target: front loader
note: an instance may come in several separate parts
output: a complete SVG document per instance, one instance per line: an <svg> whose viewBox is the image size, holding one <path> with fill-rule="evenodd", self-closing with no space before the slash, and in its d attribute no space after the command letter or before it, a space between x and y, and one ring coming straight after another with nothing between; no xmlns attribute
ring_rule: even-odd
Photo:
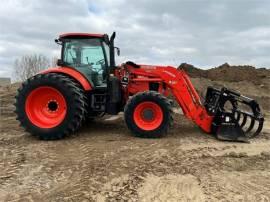
<svg viewBox="0 0 270 202"><path fill-rule="evenodd" d="M212 134L220 140L247 142L249 138L257 136L262 131L264 119L261 113L258 103L254 100L241 95L237 92L224 88L218 90L210 86L207 90L205 101L202 101L184 70L168 66L158 66L137 64L129 61L116 67L115 62L115 52L119 54L120 50L114 46L115 33L109 38L107 34L65 33L54 41L62 47L61 56L57 63L57 67L45 70L23 82L17 93L15 102L17 118L22 126L30 133L37 136L41 139L49 140L60 139L78 130L83 123L105 114L116 115L123 110L126 125L135 136L154 138L164 136L173 123L172 112L172 102L167 96L172 95L181 108L185 116L207 133Z"/></svg>

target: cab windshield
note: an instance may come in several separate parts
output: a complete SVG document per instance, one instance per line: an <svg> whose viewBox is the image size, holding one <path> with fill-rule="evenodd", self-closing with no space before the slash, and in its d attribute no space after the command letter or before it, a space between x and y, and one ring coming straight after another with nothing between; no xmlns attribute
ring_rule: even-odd
<svg viewBox="0 0 270 202"><path fill-rule="evenodd" d="M108 55L106 50L108 46L99 39L94 38L90 39L69 39L65 40L64 44L63 55L63 61L65 65L70 66L79 70L81 70L84 68L89 68L91 73L92 81L96 86L101 85L105 82L106 72L106 68L108 65Z"/></svg>

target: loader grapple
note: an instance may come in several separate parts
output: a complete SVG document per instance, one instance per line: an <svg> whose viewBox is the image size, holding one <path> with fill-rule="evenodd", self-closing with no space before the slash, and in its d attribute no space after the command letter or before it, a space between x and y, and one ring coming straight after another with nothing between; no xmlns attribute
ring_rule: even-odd
<svg viewBox="0 0 270 202"><path fill-rule="evenodd" d="M212 125L212 132L216 135L218 139L236 141L247 142L249 138L253 138L260 134L263 127L264 119L261 113L260 108L257 102L250 98L243 96L237 92L224 88L220 90L216 89L212 87L208 87L207 94L206 92L205 106L209 114L213 115L214 119Z"/></svg>

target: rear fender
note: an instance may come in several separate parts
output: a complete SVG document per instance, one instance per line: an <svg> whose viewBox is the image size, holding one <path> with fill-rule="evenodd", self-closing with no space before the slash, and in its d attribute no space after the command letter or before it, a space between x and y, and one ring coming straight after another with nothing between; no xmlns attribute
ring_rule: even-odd
<svg viewBox="0 0 270 202"><path fill-rule="evenodd" d="M38 74L56 73L59 73L67 75L71 77L80 83L83 88L85 91L89 91L92 90L92 87L90 83L85 77L85 76L76 70L68 67L57 67L55 68L51 68L43 71Z"/></svg>

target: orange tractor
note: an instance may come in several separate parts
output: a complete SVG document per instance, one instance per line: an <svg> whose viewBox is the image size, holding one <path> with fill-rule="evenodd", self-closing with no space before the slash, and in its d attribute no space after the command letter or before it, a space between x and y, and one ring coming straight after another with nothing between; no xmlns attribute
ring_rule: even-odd
<svg viewBox="0 0 270 202"><path fill-rule="evenodd" d="M119 66L115 65L115 52L119 55L120 49L114 46L115 32L110 37L106 34L67 33L60 36L55 42L62 46L61 57L57 62L58 67L45 70L23 82L16 96L16 110L17 118L26 131L45 140L61 139L79 129L83 122L105 114L115 115L122 111L124 112L124 118L127 126L134 135L142 137L160 137L166 134L173 122L172 113L172 102L167 96L172 95L180 106L185 116L199 126L203 131L214 135L220 140L241 141L246 142L250 138L257 136L262 129L264 120L259 106L255 100L245 97L234 91L223 88L219 90L209 86L203 103L186 73L171 66L157 66L136 64L129 61ZM245 106L243 111L239 108L239 104Z"/></svg>

